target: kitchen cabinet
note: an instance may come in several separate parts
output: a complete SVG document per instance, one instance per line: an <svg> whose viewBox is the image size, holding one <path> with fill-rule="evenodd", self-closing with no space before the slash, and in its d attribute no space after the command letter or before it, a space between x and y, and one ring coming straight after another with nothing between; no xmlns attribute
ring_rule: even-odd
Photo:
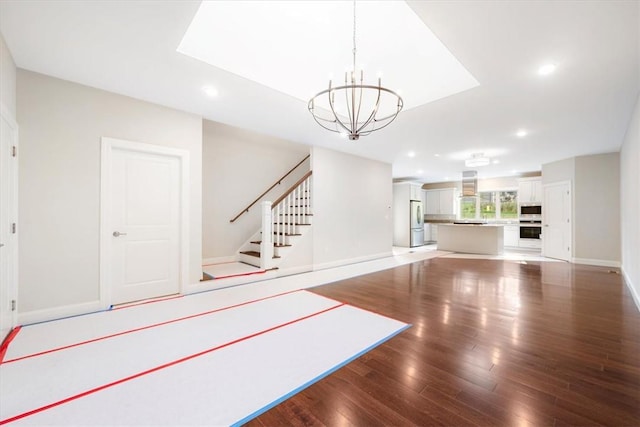
<svg viewBox="0 0 640 427"><path fill-rule="evenodd" d="M425 244L437 242L438 226L438 224L430 223L425 223L424 226L425 240Z"/></svg>
<svg viewBox="0 0 640 427"><path fill-rule="evenodd" d="M439 190L428 190L430 191L425 191L426 195L426 202L425 211L427 215L439 214L440 204L439 194Z"/></svg>
<svg viewBox="0 0 640 427"><path fill-rule="evenodd" d="M519 239L519 247L524 248L537 249L541 249L541 240L539 239Z"/></svg>
<svg viewBox="0 0 640 427"><path fill-rule="evenodd" d="M413 200L417 200L422 201L422 186L417 184L411 184L410 187L410 199Z"/></svg>
<svg viewBox="0 0 640 427"><path fill-rule="evenodd" d="M524 178L519 180L518 191L518 203L542 203L542 182L540 178L536 177L537 178Z"/></svg>
<svg viewBox="0 0 640 427"><path fill-rule="evenodd" d="M456 215L456 207L457 203L456 190L452 188L448 189L434 190L426 190L426 202L425 211L427 215Z"/></svg>
<svg viewBox="0 0 640 427"><path fill-rule="evenodd" d="M519 225L504 225L504 247L519 247Z"/></svg>

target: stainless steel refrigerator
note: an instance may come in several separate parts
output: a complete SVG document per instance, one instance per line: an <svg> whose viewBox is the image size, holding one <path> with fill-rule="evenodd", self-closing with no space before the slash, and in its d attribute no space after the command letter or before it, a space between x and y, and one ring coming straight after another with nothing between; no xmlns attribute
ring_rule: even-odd
<svg viewBox="0 0 640 427"><path fill-rule="evenodd" d="M424 245L424 224L423 226L424 215L423 206L421 201L412 200L410 203L410 247L415 247Z"/></svg>

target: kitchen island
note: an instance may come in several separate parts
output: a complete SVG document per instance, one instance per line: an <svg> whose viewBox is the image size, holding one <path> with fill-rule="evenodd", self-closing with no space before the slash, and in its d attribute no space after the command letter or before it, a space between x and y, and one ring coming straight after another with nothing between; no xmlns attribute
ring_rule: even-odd
<svg viewBox="0 0 640 427"><path fill-rule="evenodd" d="M500 224L442 224L438 226L438 237L437 248L438 250L477 254L485 254L494 255L503 253L504 243L504 225Z"/></svg>

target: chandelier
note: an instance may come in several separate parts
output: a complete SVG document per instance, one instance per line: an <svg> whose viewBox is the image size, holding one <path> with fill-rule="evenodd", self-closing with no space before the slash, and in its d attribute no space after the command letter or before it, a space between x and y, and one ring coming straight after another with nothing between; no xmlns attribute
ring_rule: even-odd
<svg viewBox="0 0 640 427"><path fill-rule="evenodd" d="M358 82L356 68L356 0L353 4L353 68L351 72L345 72L345 85L333 87L330 79L328 88L318 93L308 102L308 109L317 123L327 130L347 135L350 140L358 140L360 136L366 136L389 125L403 108L403 100L397 93L382 86L380 77L377 85L363 85L364 72L360 69Z"/></svg>

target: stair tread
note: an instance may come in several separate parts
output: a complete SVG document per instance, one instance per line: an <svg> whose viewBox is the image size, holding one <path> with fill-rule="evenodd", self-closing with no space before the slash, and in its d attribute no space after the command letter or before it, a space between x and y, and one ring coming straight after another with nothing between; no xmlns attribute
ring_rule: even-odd
<svg viewBox="0 0 640 427"><path fill-rule="evenodd" d="M291 247L291 245L287 244L280 244L274 243L274 247ZM256 244L260 244L262 243L261 239L260 241L252 241L249 243Z"/></svg>
<svg viewBox="0 0 640 427"><path fill-rule="evenodd" d="M240 254L242 254L255 257L260 258L260 252L256 251L240 251ZM274 255L273 258L280 258L280 256L278 256Z"/></svg>
<svg viewBox="0 0 640 427"><path fill-rule="evenodd" d="M288 216L293 216L297 215L302 216L313 216L313 214L292 214L282 213L279 215L283 216L281 215Z"/></svg>
<svg viewBox="0 0 640 427"><path fill-rule="evenodd" d="M313 224L301 223L297 223L291 224L280 222L278 223L274 223L276 224L281 225L285 225L302 226L310 226Z"/></svg>

